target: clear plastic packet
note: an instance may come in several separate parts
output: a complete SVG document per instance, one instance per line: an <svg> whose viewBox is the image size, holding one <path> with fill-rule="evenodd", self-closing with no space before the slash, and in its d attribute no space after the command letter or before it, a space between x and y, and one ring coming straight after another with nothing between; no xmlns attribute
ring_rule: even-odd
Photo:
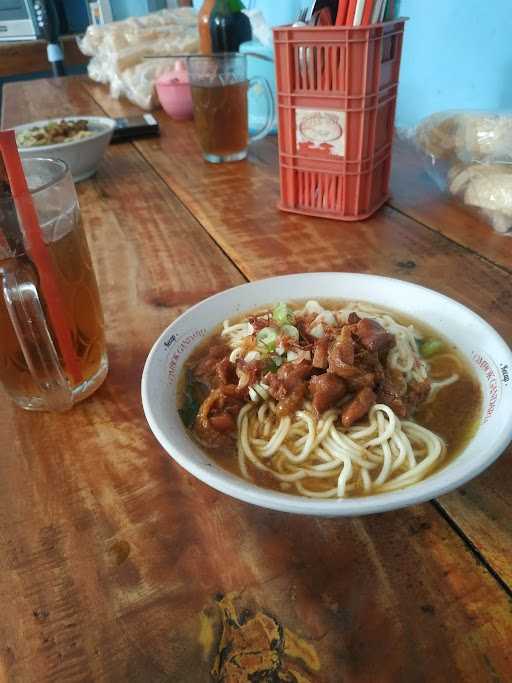
<svg viewBox="0 0 512 683"><path fill-rule="evenodd" d="M128 19L99 26L89 26L84 36L78 43L80 50L91 58L88 67L88 74L92 80L110 85L110 94L117 99L123 96L144 109L153 109L158 103L154 85L156 79L168 66L168 61L156 59L146 59L146 57L167 56L184 53L196 53L199 49L199 40L196 15L191 8L176 8L154 12L142 17Z"/></svg>
<svg viewBox="0 0 512 683"><path fill-rule="evenodd" d="M421 121L414 130L401 133L412 140L422 156L427 172L440 188L459 198L465 205L478 208L493 228L500 233L512 232L512 113L475 111L448 111L434 114Z"/></svg>

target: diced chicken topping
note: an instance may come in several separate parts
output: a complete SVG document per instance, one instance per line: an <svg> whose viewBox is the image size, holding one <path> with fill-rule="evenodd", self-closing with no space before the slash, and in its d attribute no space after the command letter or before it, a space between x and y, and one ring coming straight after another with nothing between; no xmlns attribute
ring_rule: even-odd
<svg viewBox="0 0 512 683"><path fill-rule="evenodd" d="M318 416L325 411L335 406L338 401L346 394L347 387L344 381L335 374L325 373L311 378L308 385L309 391L312 397L312 404Z"/></svg>
<svg viewBox="0 0 512 683"><path fill-rule="evenodd" d="M199 436L219 444L236 433L236 417L246 401L258 402L270 398L277 402L277 416L292 415L310 399L317 418L332 408L339 410L342 426L347 428L363 418L377 401L390 406L399 417L407 417L430 393L430 380L407 382L403 372L388 368L388 353L395 343L395 339L377 320L362 317L354 312L339 323L332 311L326 311L316 302L308 302L300 313L295 315L282 303L280 310L281 320L278 324L270 312L250 317L249 335L245 337L243 353L237 353L223 344L212 344L193 369L194 376L209 394L203 400L195 422Z"/></svg>

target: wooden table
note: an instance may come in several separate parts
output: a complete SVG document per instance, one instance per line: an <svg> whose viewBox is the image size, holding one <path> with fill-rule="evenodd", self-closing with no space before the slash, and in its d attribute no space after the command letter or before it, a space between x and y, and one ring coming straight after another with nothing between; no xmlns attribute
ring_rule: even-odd
<svg viewBox="0 0 512 683"><path fill-rule="evenodd" d="M0 78L25 75L36 72L47 72L51 69L47 54L47 42L42 40L0 42ZM90 58L79 51L75 35L61 36L59 41L63 52L65 67L86 65Z"/></svg>
<svg viewBox="0 0 512 683"><path fill-rule="evenodd" d="M96 177L78 186L83 216L103 296L111 366L108 380L95 396L65 415L29 414L3 400L0 409L0 588L1 592L0 653L2 681L207 682L219 647L221 612L238 620L261 661L273 656L301 673L300 683L512 681L512 450L467 486L432 503L368 518L324 520L289 516L248 506L217 493L185 473L159 447L145 423L138 387L146 354L161 330L189 305L220 290L253 279L290 272L321 270L370 272L397 277L435 288L466 304L485 317L507 340L512 341L512 239L500 236L431 187L407 149L396 150L392 202L367 222L348 224L284 214L275 209L278 193L275 141L269 139L253 148L248 162L217 167L202 163L192 124L174 123L161 114L162 138L111 146ZM8 85L5 89L3 121L4 127L47 116L78 114L124 115L136 108L110 99L105 89L82 78ZM263 637L263 626L278 633L276 644ZM283 632L288 650L281 653Z"/></svg>

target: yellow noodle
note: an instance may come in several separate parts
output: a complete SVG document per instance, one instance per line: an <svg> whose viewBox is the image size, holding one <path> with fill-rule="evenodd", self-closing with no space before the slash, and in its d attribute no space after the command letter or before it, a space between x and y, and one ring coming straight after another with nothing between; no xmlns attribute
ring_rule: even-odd
<svg viewBox="0 0 512 683"><path fill-rule="evenodd" d="M339 423L340 408L329 410L317 419L310 400L304 401L302 408L289 417L280 418L277 412L277 404L269 398L267 388L255 384L251 389L252 401L242 408L238 417L238 458L240 471L244 477L250 478L247 461L260 470L269 473L278 481L283 490L294 488L297 493L314 498L343 497L359 490L363 494L392 491L419 481L442 459L445 449L444 443L438 436L413 422L399 419L391 408L381 403L373 406L364 420L346 430ZM367 304L349 303L340 310L331 312L339 324L345 323L350 312L376 320L395 337L396 343L387 356L387 368L400 370L404 374L406 382L421 381L428 377L428 364L419 356L416 339L422 336L414 327L399 324L387 313ZM256 351L252 325L247 321L235 324L225 320L221 334L230 346L233 360L243 357L249 350ZM443 380L433 382L428 401L444 386L456 381L459 375L453 375ZM313 487L314 480L326 482L327 489L318 491Z"/></svg>
<svg viewBox="0 0 512 683"><path fill-rule="evenodd" d="M266 409L250 404L242 409L239 418L239 464L243 476L248 477L246 463L247 459L258 468L269 473L279 481L289 483L302 495L315 498L344 497L359 485L365 493L391 491L421 480L441 458L445 446L437 435L411 421L401 421L387 406L380 404L373 406L367 418L367 423L344 431L336 420L336 410L319 420L306 410L299 410L292 416L277 420L274 403L270 400ZM304 483L305 479L321 479L332 485L325 491L317 491ZM261 433L267 430L269 424L271 436L262 437ZM262 426L261 419L266 416Z"/></svg>

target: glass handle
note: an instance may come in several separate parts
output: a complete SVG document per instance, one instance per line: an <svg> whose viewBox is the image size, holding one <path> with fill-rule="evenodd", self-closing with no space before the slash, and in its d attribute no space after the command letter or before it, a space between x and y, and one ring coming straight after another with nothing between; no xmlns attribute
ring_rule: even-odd
<svg viewBox="0 0 512 683"><path fill-rule="evenodd" d="M46 321L36 285L37 279L33 267L12 260L0 268L1 291L5 300L7 310L28 367L34 381L39 388L47 409L60 412L70 409L73 404L73 395L60 363L58 355Z"/></svg>
<svg viewBox="0 0 512 683"><path fill-rule="evenodd" d="M257 76L249 79L249 89L258 85L262 87L266 96L268 108L267 120L261 129L255 134L249 137L249 142L251 143L266 137L273 127L275 118L275 106L274 99L271 88L267 80L262 77Z"/></svg>

